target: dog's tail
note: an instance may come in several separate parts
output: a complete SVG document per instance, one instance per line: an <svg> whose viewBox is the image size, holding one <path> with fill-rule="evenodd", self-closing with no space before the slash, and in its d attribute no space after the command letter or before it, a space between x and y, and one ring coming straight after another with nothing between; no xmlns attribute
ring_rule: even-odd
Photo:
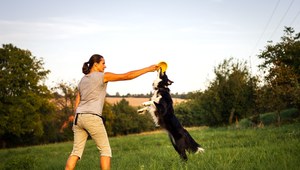
<svg viewBox="0 0 300 170"><path fill-rule="evenodd" d="M204 153L205 151L202 147L198 147L197 151L193 153L197 154L200 153Z"/></svg>
<svg viewBox="0 0 300 170"><path fill-rule="evenodd" d="M204 151L204 150L201 146L201 145L196 142L188 132L188 131L185 130L185 141L187 145L188 149L187 147L188 152L191 152L196 154L197 153L203 153Z"/></svg>

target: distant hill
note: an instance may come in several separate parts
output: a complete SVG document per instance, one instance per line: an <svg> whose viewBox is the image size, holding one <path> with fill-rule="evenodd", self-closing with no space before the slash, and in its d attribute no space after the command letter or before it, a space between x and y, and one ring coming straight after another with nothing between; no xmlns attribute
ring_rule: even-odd
<svg viewBox="0 0 300 170"><path fill-rule="evenodd" d="M142 106L142 103L150 100L150 98L143 98L127 97L106 97L106 101L111 104L114 104L118 102L124 98L125 100L129 102L129 105L135 107ZM175 98L171 98L173 99L174 106L175 105L182 102L186 101L186 99Z"/></svg>

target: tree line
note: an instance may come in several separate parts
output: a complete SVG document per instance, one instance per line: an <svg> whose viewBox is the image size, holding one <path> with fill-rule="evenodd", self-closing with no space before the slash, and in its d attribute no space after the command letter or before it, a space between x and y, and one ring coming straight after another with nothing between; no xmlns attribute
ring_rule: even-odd
<svg viewBox="0 0 300 170"><path fill-rule="evenodd" d="M174 106L175 113L184 126L198 126L202 125L215 126L227 125L244 118L251 118L254 124L259 122L259 114L272 111L277 113L277 122L281 123L280 111L289 108L296 108L299 115L300 105L300 91L299 87L300 75L300 33L295 33L294 28L286 27L280 42L274 43L270 40L258 57L263 62L259 66L260 74L253 75L246 61L239 61L233 58L226 59L214 68L215 77L205 90L190 92L184 95L172 94L174 96L189 99L185 102ZM60 82L53 88L49 89L44 83L50 71L43 68L43 60L33 56L29 50L20 49L12 44L4 44L0 50L0 148L39 144L65 141L73 139L72 128L72 121L74 117L73 109L76 89L76 84L72 83ZM115 104L105 103L103 114L107 131L110 136L115 136L154 130L154 125L149 114L139 115L136 108L129 105L128 101L124 99ZM144 96L151 97L151 93Z"/></svg>
<svg viewBox="0 0 300 170"><path fill-rule="evenodd" d="M125 98L127 97L142 98L149 98L153 95L152 91L146 94L133 94L127 93L126 95L122 95L118 92L115 92L117 93L113 95L109 94L105 95L108 97L121 97ZM171 93L171 96L175 98L186 99L187 99L187 94L185 93L181 93L175 92L177 93Z"/></svg>

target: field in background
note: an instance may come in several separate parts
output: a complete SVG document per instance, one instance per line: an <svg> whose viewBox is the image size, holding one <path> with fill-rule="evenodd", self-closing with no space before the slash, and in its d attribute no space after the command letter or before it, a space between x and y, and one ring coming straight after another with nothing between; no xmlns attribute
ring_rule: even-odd
<svg viewBox="0 0 300 170"><path fill-rule="evenodd" d="M150 98L142 98L128 97L124 97L125 100L129 102L129 105L135 107L142 106L142 103L150 100ZM124 98L122 97L106 97L106 101L111 104L115 104ZM187 101L184 99L176 98L172 98L173 100L174 105L175 105L184 101Z"/></svg>
<svg viewBox="0 0 300 170"><path fill-rule="evenodd" d="M188 130L195 140L199 142L205 149L205 153L196 155L189 154L189 160L185 163L182 162L172 146L167 136L166 132L162 131L117 137L110 138L113 155L112 162L112 170L193 170L204 169L208 170L223 169L244 169L242 170L263 169L278 170L284 169L295 170L300 168L300 123L295 123L278 127L272 126L261 128L243 128L239 129L233 128L215 128L201 127L189 128ZM72 148L72 142L61 143L30 147L0 150L0 159L1 157L0 169L41 169L45 170L64 169L65 163ZM82 159L78 163L77 170L95 169L99 169L99 154L93 140L88 140Z"/></svg>

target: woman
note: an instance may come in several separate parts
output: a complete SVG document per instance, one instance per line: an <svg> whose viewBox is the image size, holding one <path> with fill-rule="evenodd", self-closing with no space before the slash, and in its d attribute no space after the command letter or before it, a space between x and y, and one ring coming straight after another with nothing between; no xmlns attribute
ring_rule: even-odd
<svg viewBox="0 0 300 170"><path fill-rule="evenodd" d="M77 162L81 157L89 134L95 142L100 153L100 166L102 170L106 170L110 169L111 150L107 134L101 116L104 103L105 99L107 83L110 82L117 81L130 80L140 76L146 73L156 71L159 67L156 65L152 65L148 67L141 69L132 71L122 74L116 74L108 72L104 72L106 67L104 58L100 55L96 54L90 57L89 62L85 62L82 68L82 71L85 75L81 80L78 86L78 91L75 102L75 107L74 109L76 113L73 126L74 138L73 150L68 159L66 165L65 169L67 170L75 168Z"/></svg>

